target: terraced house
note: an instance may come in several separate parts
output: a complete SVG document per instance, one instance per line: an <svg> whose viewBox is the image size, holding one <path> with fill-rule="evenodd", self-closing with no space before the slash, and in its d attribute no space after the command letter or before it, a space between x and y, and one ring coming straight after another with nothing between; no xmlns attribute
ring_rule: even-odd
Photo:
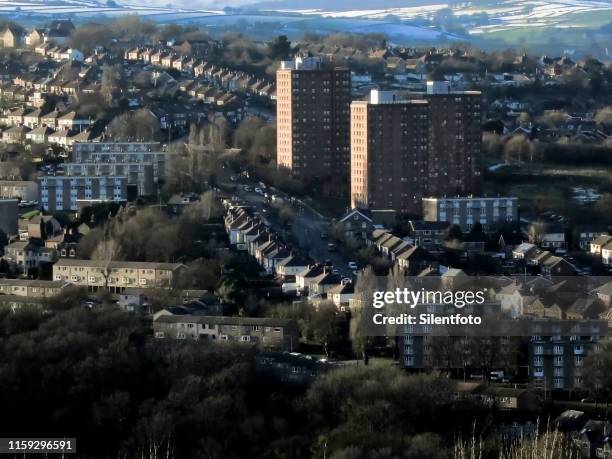
<svg viewBox="0 0 612 459"><path fill-rule="evenodd" d="M169 289L175 286L178 275L185 266L177 263L164 263L117 261L112 262L80 259L60 259L53 267L53 280L69 282L77 286L87 287L89 291L96 291L102 288L108 288L111 292L121 293L127 288L154 288Z"/></svg>
<svg viewBox="0 0 612 459"><path fill-rule="evenodd" d="M71 285L68 282L60 281L30 280L31 279L0 279L0 294L5 295L11 295L23 297L42 298L47 298L55 296L61 293Z"/></svg>
<svg viewBox="0 0 612 459"><path fill-rule="evenodd" d="M153 325L155 337L159 339L200 340L254 344L266 349L296 350L299 340L297 324L291 319L212 316L174 315L163 311L154 318Z"/></svg>

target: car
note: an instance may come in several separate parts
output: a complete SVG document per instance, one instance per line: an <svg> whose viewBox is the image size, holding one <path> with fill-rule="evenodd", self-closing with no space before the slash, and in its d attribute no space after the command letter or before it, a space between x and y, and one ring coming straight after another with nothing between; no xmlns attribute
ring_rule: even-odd
<svg viewBox="0 0 612 459"><path fill-rule="evenodd" d="M244 186L244 188L243 188L245 192L250 192L251 190L252 189L248 186Z"/></svg>
<svg viewBox="0 0 612 459"><path fill-rule="evenodd" d="M255 192L259 194L263 194L263 190L260 188L258 187L254 189Z"/></svg>
<svg viewBox="0 0 612 459"><path fill-rule="evenodd" d="M328 245L327 247L329 252L335 252L337 249L336 244L332 243L328 243Z"/></svg>
<svg viewBox="0 0 612 459"><path fill-rule="evenodd" d="M595 400L591 398L583 398L582 400L581 398L581 403L595 403Z"/></svg>
<svg viewBox="0 0 612 459"><path fill-rule="evenodd" d="M331 260L330 259L326 259L324 262L324 266L331 267L333 264Z"/></svg>
<svg viewBox="0 0 612 459"><path fill-rule="evenodd" d="M358 267L357 263L353 261L349 261L347 265L351 270L357 270L358 268Z"/></svg>
<svg viewBox="0 0 612 459"><path fill-rule="evenodd" d="M332 274L335 275L340 275L340 273L339 269L335 268L333 269L332 270Z"/></svg>
<svg viewBox="0 0 612 459"><path fill-rule="evenodd" d="M358 276L359 274L359 270L353 270L352 273L354 276Z"/></svg>
<svg viewBox="0 0 612 459"><path fill-rule="evenodd" d="M322 231L320 234L321 239L327 239L328 235L326 231Z"/></svg>

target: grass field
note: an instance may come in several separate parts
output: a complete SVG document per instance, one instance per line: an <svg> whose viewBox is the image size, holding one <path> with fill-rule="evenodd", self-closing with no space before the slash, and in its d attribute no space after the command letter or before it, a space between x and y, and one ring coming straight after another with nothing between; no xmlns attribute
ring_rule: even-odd
<svg viewBox="0 0 612 459"><path fill-rule="evenodd" d="M573 166L538 163L534 164L525 164L509 168L501 169L494 173L488 173L485 182L485 192L492 194L501 193L519 198L522 209L534 209L550 211L568 216L579 216L583 208L577 197L576 188L583 188L597 194L612 192L612 168L597 168L585 166Z"/></svg>

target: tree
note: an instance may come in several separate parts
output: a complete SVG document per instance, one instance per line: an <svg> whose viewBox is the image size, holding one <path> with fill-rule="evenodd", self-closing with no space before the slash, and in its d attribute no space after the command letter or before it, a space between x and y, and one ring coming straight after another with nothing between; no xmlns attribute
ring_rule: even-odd
<svg viewBox="0 0 612 459"><path fill-rule="evenodd" d="M325 302L317 306L311 316L307 325L307 334L322 345L326 356L329 357L329 345L340 341L337 319L337 312L336 307L333 303Z"/></svg>
<svg viewBox="0 0 612 459"><path fill-rule="evenodd" d="M290 57L291 51L291 44L286 35L282 35L277 37L272 41L268 43L268 54L272 60L284 60Z"/></svg>
<svg viewBox="0 0 612 459"><path fill-rule="evenodd" d="M595 121L600 124L607 125L607 126L612 125L612 106L608 106L598 110L598 111L595 117Z"/></svg>
<svg viewBox="0 0 612 459"><path fill-rule="evenodd" d="M461 241L463 238L463 234L459 225L453 224L449 229L445 238L446 241Z"/></svg>
<svg viewBox="0 0 612 459"><path fill-rule="evenodd" d="M134 111L121 114L115 117L106 128L109 136L118 141L154 141L159 139L161 128L158 118L148 109L139 109Z"/></svg>
<svg viewBox="0 0 612 459"><path fill-rule="evenodd" d="M126 78L123 67L118 64L112 66L106 65L102 66L101 86L100 90L108 106L111 106L117 95L121 95L126 87Z"/></svg>
<svg viewBox="0 0 612 459"><path fill-rule="evenodd" d="M526 160L533 161L534 157L535 149L531 141L525 135L514 135L504 144L504 154L506 163L510 163L513 161L521 162Z"/></svg>
<svg viewBox="0 0 612 459"><path fill-rule="evenodd" d="M612 340L609 339L599 344L599 350L591 353L585 358L583 376L584 374L584 387L598 397L603 393L606 397L606 401L609 402L612 395Z"/></svg>
<svg viewBox="0 0 612 459"><path fill-rule="evenodd" d="M104 287L108 290L109 281L112 271L112 264L117 258L119 254L119 245L116 240L112 237L110 229L107 229L104 234L104 238L100 241L92 255L92 260L100 261L102 266L101 273L104 278Z"/></svg>
<svg viewBox="0 0 612 459"><path fill-rule="evenodd" d="M373 341L372 337L366 332L367 324L370 319L371 307L371 303L374 296L374 292L380 290L377 278L372 267L368 265L358 275L355 288L356 297L358 301L351 312L349 327L349 334L353 351L358 355L360 355L365 365L368 365Z"/></svg>

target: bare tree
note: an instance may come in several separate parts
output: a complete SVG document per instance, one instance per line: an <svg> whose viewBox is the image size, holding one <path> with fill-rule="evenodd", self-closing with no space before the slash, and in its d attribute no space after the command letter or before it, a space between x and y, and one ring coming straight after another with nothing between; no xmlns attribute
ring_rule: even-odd
<svg viewBox="0 0 612 459"><path fill-rule="evenodd" d="M118 258L120 249L119 244L112 234L112 224L107 223L104 230L104 237L98 244L92 255L92 259L98 261L102 262L101 274L103 275L104 279L105 289L108 290L109 279L112 272L112 263Z"/></svg>

